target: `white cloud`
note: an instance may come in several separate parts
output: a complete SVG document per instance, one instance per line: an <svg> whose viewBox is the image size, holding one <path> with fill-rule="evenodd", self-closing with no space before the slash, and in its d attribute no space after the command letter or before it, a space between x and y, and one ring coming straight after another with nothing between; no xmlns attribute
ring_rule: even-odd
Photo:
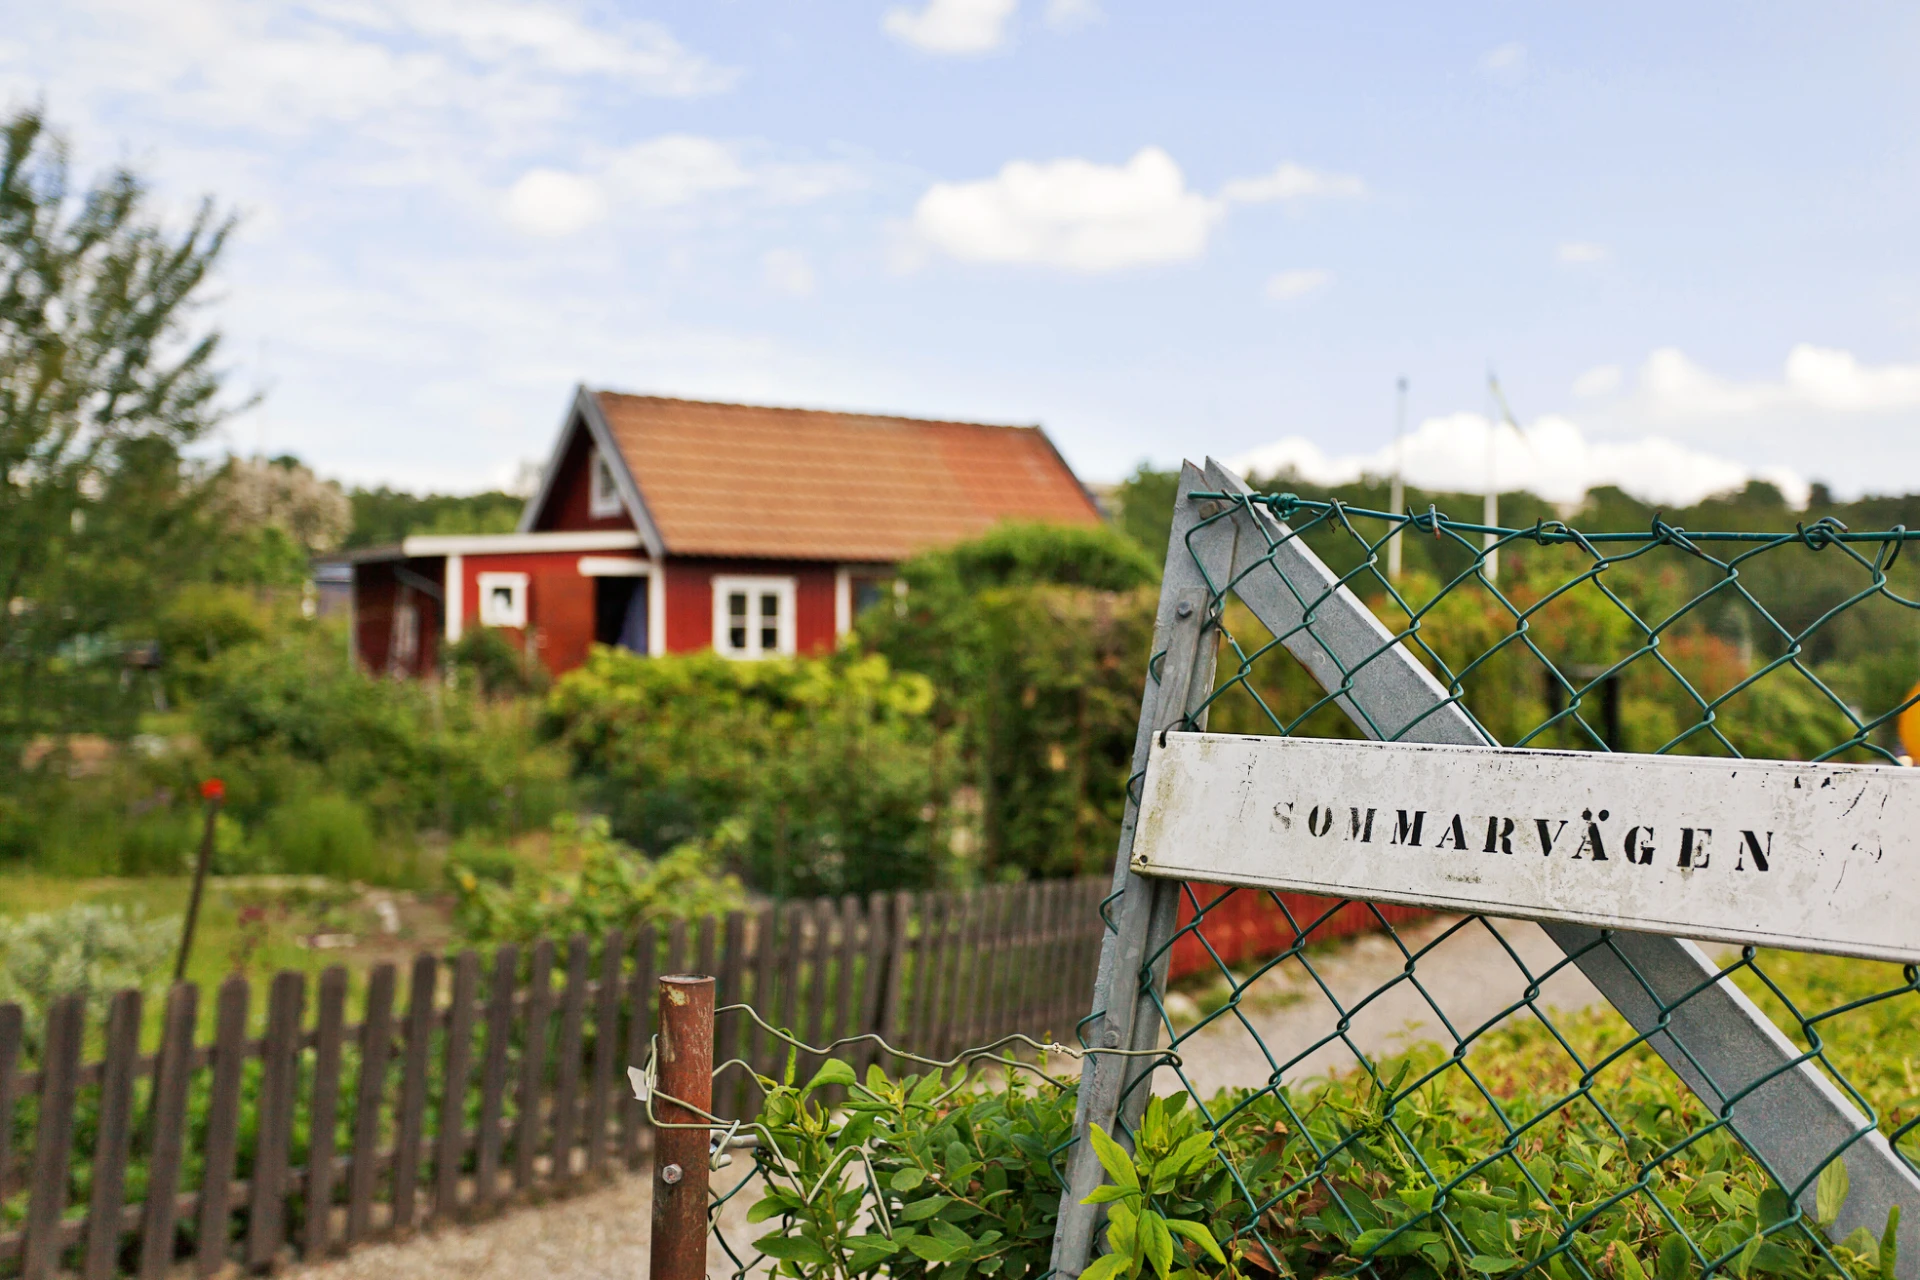
<svg viewBox="0 0 1920 1280"><path fill-rule="evenodd" d="M1006 41L1006 28L1017 7L1017 0L929 0L919 12L902 6L889 9L882 18L885 32L927 52L954 55L982 54L998 48Z"/></svg>
<svg viewBox="0 0 1920 1280"><path fill-rule="evenodd" d="M723 193L742 193L772 204L798 204L816 200L858 184L860 176L843 164L750 160L743 144L690 135L667 135L596 155L584 173L537 168L522 176L507 192L505 206L509 222L523 231L542 236L566 236L600 222L616 210L653 212L686 206Z"/></svg>
<svg viewBox="0 0 1920 1280"><path fill-rule="evenodd" d="M1264 291L1267 298L1277 301L1283 301L1301 298L1325 289L1334 281L1334 272L1324 269L1294 269L1277 273L1267 280Z"/></svg>
<svg viewBox="0 0 1920 1280"><path fill-rule="evenodd" d="M762 256L763 275L768 285L777 291L795 297L803 297L813 294L817 283L814 270L805 254L789 249L772 249Z"/></svg>
<svg viewBox="0 0 1920 1280"><path fill-rule="evenodd" d="M1528 51L1523 43L1515 41L1501 44L1483 54L1478 62L1478 68L1483 72L1496 75L1511 75L1523 69Z"/></svg>
<svg viewBox="0 0 1920 1280"><path fill-rule="evenodd" d="M1281 163L1272 173L1260 177L1234 180L1223 185L1220 196L1227 201L1246 203L1287 202L1312 198L1357 198L1366 195L1366 186L1362 179L1355 175L1321 172L1290 162Z"/></svg>
<svg viewBox="0 0 1920 1280"><path fill-rule="evenodd" d="M1753 478L1774 483L1793 506L1805 506L1810 485L1795 471L1782 467L1753 467L1658 436L1624 441L1590 441L1575 423L1561 416L1544 416L1522 431L1496 424L1481 415L1463 412L1425 420L1401 442L1400 460L1407 483L1428 490L1481 493L1489 486L1489 437L1492 433L1492 480L1502 492L1526 490L1555 503L1577 503L1590 489L1611 484L1649 503L1688 506L1710 495L1739 489ZM1289 473L1316 484L1346 484L1363 477L1391 475L1397 451L1392 443L1365 454L1329 454L1314 443L1296 435L1248 452L1229 463L1239 472L1264 478Z"/></svg>
<svg viewBox="0 0 1920 1280"><path fill-rule="evenodd" d="M756 180L742 163L734 146L711 138L686 135L668 135L631 145L612 155L604 168L608 185L642 208L663 208L689 203L705 195L752 186Z"/></svg>
<svg viewBox="0 0 1920 1280"><path fill-rule="evenodd" d="M1217 202L1189 189L1177 164L1159 147L1145 147L1119 167L1078 159L1007 163L994 178L972 182L935 184L918 201L912 221L927 243L967 261L1045 264L1088 272L1197 258L1203 252L1210 229L1222 212Z"/></svg>
<svg viewBox="0 0 1920 1280"><path fill-rule="evenodd" d="M1679 420L1748 417L1779 413L1871 414L1920 408L1920 364L1866 365L1850 351L1801 343L1789 350L1779 381L1738 382L1711 373L1673 346L1652 351L1640 369L1638 390L1643 407L1655 417Z"/></svg>
<svg viewBox="0 0 1920 1280"><path fill-rule="evenodd" d="M607 212L607 202L598 184L589 178L545 168L536 168L523 175L507 192L505 203L506 218L517 228L535 236L562 236L572 234L603 219Z"/></svg>
<svg viewBox="0 0 1920 1280"><path fill-rule="evenodd" d="M1566 242L1559 246L1557 252L1557 260L1564 264L1590 264L1604 261L1610 256L1606 246L1595 242Z"/></svg>
<svg viewBox="0 0 1920 1280"><path fill-rule="evenodd" d="M1811 407L1838 412L1869 412L1920 407L1920 364L1890 365L1875 367L1863 365L1852 352L1803 344L1796 345L1788 355L1785 368L1785 383L1792 394Z"/></svg>
<svg viewBox="0 0 1920 1280"><path fill-rule="evenodd" d="M1058 31L1075 31L1102 21L1105 15L1097 0L1048 0L1045 19L1049 26Z"/></svg>
<svg viewBox="0 0 1920 1280"><path fill-rule="evenodd" d="M1623 381L1623 371L1619 365L1602 365L1586 370L1577 377L1572 385L1572 392L1576 397L1589 398L1611 394L1619 389Z"/></svg>
<svg viewBox="0 0 1920 1280"><path fill-rule="evenodd" d="M1189 188L1177 163L1161 148L1148 145L1120 166L1073 158L1044 162L1010 161L992 179L934 184L916 204L912 226L922 243L965 261L1039 264L1093 272L1198 258L1231 202L1286 201L1321 195L1352 195L1365 191L1358 177L1325 175L1288 163L1262 178L1229 181L1215 198Z"/></svg>

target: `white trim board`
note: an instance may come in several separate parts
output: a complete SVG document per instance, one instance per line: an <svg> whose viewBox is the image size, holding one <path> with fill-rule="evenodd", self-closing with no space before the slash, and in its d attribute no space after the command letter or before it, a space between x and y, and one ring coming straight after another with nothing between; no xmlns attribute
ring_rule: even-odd
<svg viewBox="0 0 1920 1280"><path fill-rule="evenodd" d="M1505 749L1296 738L1170 733L1156 739L1149 759L1131 865L1137 874L1270 888L1906 962L1920 960L1920 771L1894 767Z"/></svg>
<svg viewBox="0 0 1920 1280"><path fill-rule="evenodd" d="M478 555L538 552L582 552L631 550L642 546L640 534L629 530L583 530L487 535L419 535L406 538L401 545L402 554L408 558L450 555Z"/></svg>

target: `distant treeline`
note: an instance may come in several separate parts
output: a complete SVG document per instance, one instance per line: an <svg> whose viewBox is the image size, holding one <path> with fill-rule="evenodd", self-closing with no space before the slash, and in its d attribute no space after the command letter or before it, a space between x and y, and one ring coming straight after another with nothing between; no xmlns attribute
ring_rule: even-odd
<svg viewBox="0 0 1920 1280"><path fill-rule="evenodd" d="M525 498L499 490L466 495L440 494L420 495L383 487L351 490L352 526L344 545L349 549L390 544L410 535L504 533L514 531L525 503Z"/></svg>

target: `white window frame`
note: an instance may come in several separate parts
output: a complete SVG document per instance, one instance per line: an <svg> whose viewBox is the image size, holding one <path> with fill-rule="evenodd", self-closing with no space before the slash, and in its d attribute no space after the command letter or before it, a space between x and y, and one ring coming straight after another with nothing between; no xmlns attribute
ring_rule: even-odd
<svg viewBox="0 0 1920 1280"><path fill-rule="evenodd" d="M478 622L483 626L526 629L528 622L529 575L523 572L482 572L477 575L478 605ZM509 601L504 607L495 599L495 591L505 587L511 592Z"/></svg>
<svg viewBox="0 0 1920 1280"><path fill-rule="evenodd" d="M592 518L618 517L624 510L624 504L612 463L597 447L589 451L589 513Z"/></svg>
<svg viewBox="0 0 1920 1280"><path fill-rule="evenodd" d="M715 575L712 579L713 611L712 645L715 651L725 657L744 660L793 655L797 652L796 579L789 576ZM761 642L758 607L761 597L767 594L777 594L780 612L777 626L778 646L772 650L765 649ZM729 596L742 593L748 595L747 647L736 650L730 643L730 625Z"/></svg>

